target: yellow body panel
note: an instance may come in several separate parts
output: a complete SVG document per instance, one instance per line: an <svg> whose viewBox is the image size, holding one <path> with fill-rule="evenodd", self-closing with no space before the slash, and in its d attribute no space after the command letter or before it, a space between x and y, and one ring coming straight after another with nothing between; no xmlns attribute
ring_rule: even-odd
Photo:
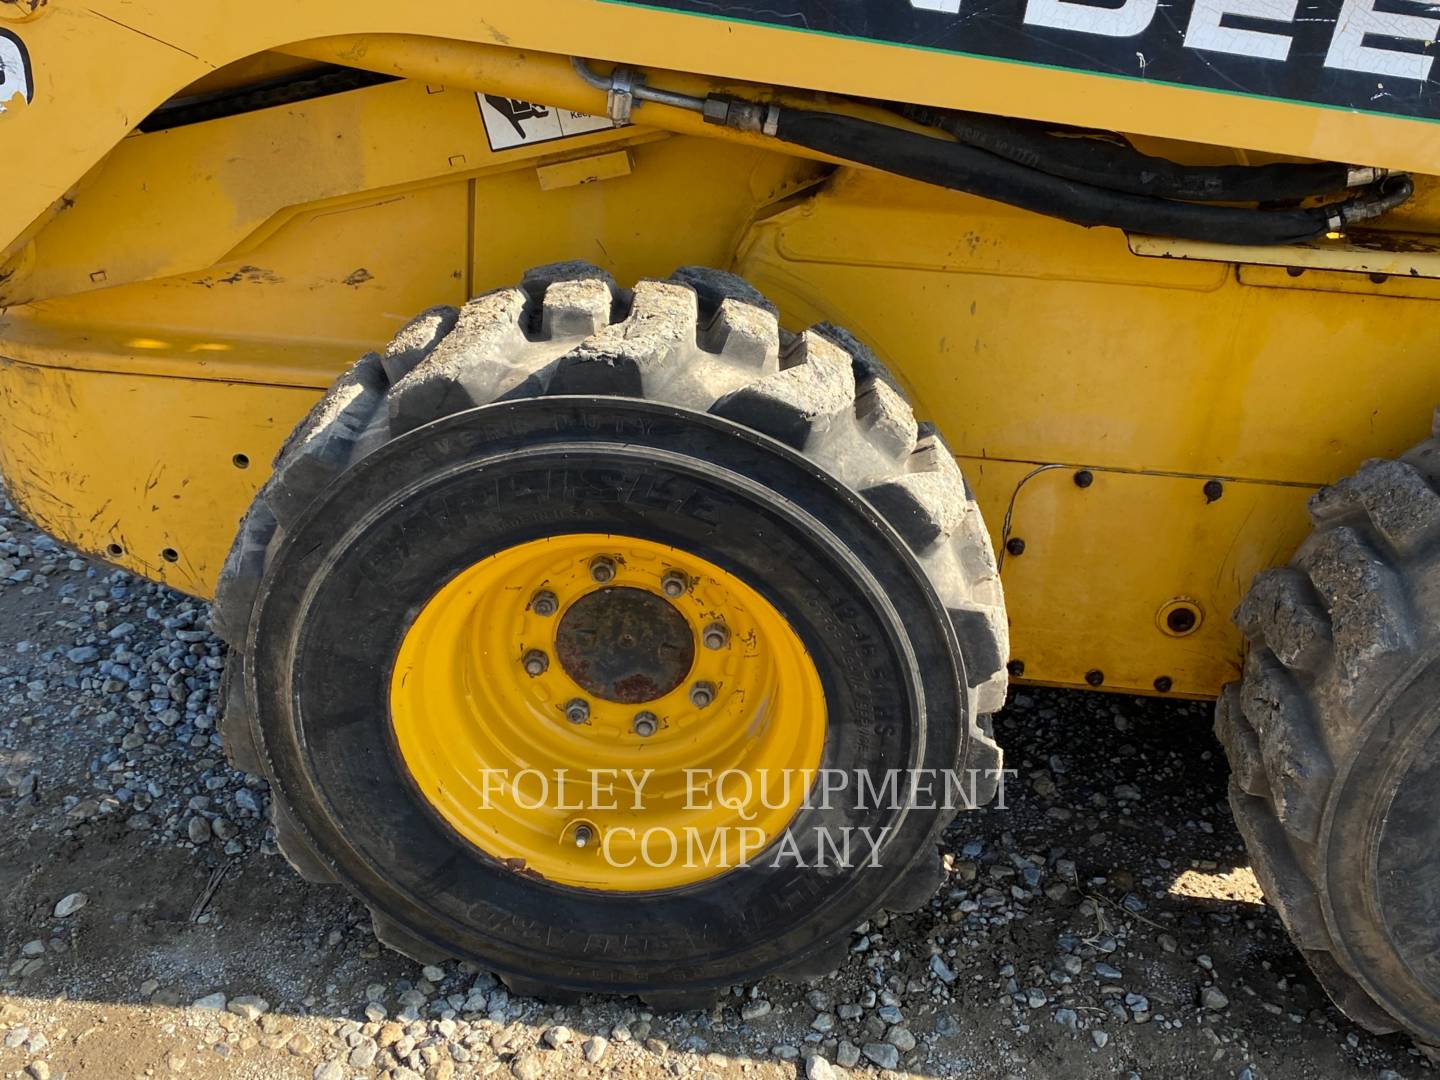
<svg viewBox="0 0 1440 1080"><path fill-rule="evenodd" d="M1024 677L1055 684L1170 693L1203 698L1240 675L1242 639L1229 617L1260 570L1285 560L1308 532L1304 505L1314 488L1239 481L1223 482L1223 495L1210 503L1203 489L1213 478L1091 469L1091 486L1077 487L1075 468L971 460L964 463L986 496L981 505L989 520L1006 524L1007 539L1025 542L1020 556L998 549L1012 627L1011 657L1023 667ZM1177 634L1167 623L1166 614L1178 605L1195 613L1194 630Z"/></svg>
<svg viewBox="0 0 1440 1080"><path fill-rule="evenodd" d="M845 171L812 200L767 218L752 234L738 260L739 271L803 322L829 320L849 326L893 367L927 415L964 456L1318 485L1338 479L1367 457L1396 455L1424 436L1440 394L1439 337L1426 299L1440 298L1440 283L1315 271L1294 277L1282 269L1135 257L1118 230L1086 230L993 203L873 174Z"/></svg>
<svg viewBox="0 0 1440 1080"><path fill-rule="evenodd" d="M1112 128L1172 141L1146 145L1189 160L1247 160L1255 154L1313 155L1440 174L1440 126L661 13L591 0L500 1L485 11L445 1L416 8L319 0L272 15L228 5L54 1L16 24L34 62L35 94L0 113L0 249L0 473L24 510L66 541L197 595L209 596L237 524L284 436L335 375L422 309L513 282L532 264L589 258L625 282L695 263L736 269L774 299L791 327L826 319L852 328L890 367L965 462L998 547L1023 538L1024 554L1004 557L1015 655L1031 680L1138 691L1207 696L1236 673L1242 646L1227 617L1255 570L1284 560L1305 532L1304 498L1371 456L1393 455L1425 435L1440 388L1434 348L1440 189L1429 175L1394 225L1406 239L1386 255L1352 238L1285 252L1232 252L1076 227L981 200L785 152L760 136L719 132L683 111L646 104L633 126L493 151L476 90L601 111L604 97L570 72L567 53L674 69L655 80L693 93L747 79L756 95L887 97ZM268 48L406 76L401 81L125 138L152 109L187 85L221 87L291 61L251 59ZM1177 602L1200 613L1198 628L1176 637L1158 615ZM832 108L874 116L875 106L831 101ZM1216 479L1225 494L1207 502L1203 486Z"/></svg>
<svg viewBox="0 0 1440 1080"><path fill-rule="evenodd" d="M0 407L3 411L0 469L10 493L33 519L56 536L145 576L195 594L209 595L242 513L268 472L268 463L294 425L316 399L315 391L215 380L193 380L40 367L0 360Z"/></svg>

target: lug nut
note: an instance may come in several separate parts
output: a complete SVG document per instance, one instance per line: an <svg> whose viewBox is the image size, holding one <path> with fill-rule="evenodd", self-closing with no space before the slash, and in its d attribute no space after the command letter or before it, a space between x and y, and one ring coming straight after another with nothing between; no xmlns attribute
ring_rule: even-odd
<svg viewBox="0 0 1440 1080"><path fill-rule="evenodd" d="M583 824L576 827L573 834L575 846L581 849L587 848L594 839L594 835L592 829L588 826Z"/></svg>
<svg viewBox="0 0 1440 1080"><path fill-rule="evenodd" d="M632 731L639 736L647 738L653 735L658 729L658 720L654 713L647 711L642 711L635 716L632 722Z"/></svg>
<svg viewBox="0 0 1440 1080"><path fill-rule="evenodd" d="M616 567L613 560L605 556L597 556L590 561L589 570L593 580L603 584L613 580L616 573Z"/></svg>
<svg viewBox="0 0 1440 1080"><path fill-rule="evenodd" d="M706 682L696 682L692 688L690 694L690 699L693 705L702 709L708 707L715 699L715 689L712 683Z"/></svg>
<svg viewBox="0 0 1440 1080"><path fill-rule="evenodd" d="M661 588L666 597L677 598L683 595L689 589L689 581L687 575L677 570L672 570L664 574L661 580Z"/></svg>
<svg viewBox="0 0 1440 1080"><path fill-rule="evenodd" d="M565 710L566 719L573 724L585 723L590 717L590 708L588 702L580 698L575 698L566 703Z"/></svg>
<svg viewBox="0 0 1440 1080"><path fill-rule="evenodd" d="M534 594L530 603L531 610L536 614L543 617L548 617L554 615L558 609L558 600L554 593L547 590L543 590Z"/></svg>
<svg viewBox="0 0 1440 1080"><path fill-rule="evenodd" d="M523 667L527 674L534 678L541 675L548 669L549 659L546 653L540 650L529 650L523 657Z"/></svg>
<svg viewBox="0 0 1440 1080"><path fill-rule="evenodd" d="M702 642L707 649L716 650L723 648L729 643L729 631L722 623L713 623L706 626L702 634Z"/></svg>

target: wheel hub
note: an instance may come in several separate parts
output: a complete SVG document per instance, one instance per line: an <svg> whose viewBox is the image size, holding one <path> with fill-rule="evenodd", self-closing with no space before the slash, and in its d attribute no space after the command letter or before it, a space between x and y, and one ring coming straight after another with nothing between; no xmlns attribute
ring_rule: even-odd
<svg viewBox="0 0 1440 1080"><path fill-rule="evenodd" d="M422 607L402 642L391 679L391 716L400 753L423 796L461 837L513 868L565 885L619 891L673 888L722 874L777 839L803 805L821 763L827 724L824 695L814 663L788 620L747 583L706 559L652 541L606 534L576 534L523 543L490 556L453 578Z"/></svg>
<svg viewBox="0 0 1440 1080"><path fill-rule="evenodd" d="M684 681L695 659L695 636L682 614L665 598L635 587L606 587L581 597L568 608L558 627L555 644L557 656L566 673L588 693L612 702L634 704L653 701L671 692Z"/></svg>

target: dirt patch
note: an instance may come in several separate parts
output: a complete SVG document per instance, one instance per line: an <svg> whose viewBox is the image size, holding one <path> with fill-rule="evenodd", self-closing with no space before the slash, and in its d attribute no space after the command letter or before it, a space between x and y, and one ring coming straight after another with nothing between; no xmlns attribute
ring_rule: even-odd
<svg viewBox="0 0 1440 1080"><path fill-rule="evenodd" d="M424 969L377 946L365 910L338 890L303 883L274 851L263 782L228 769L213 731L224 649L209 631L205 606L74 556L31 531L8 511L0 519L0 1075L81 1080L164 1076L285 1078L418 1077L778 1077L876 1074L882 1066L922 1076L1370 1077L1431 1075L1405 1039L1369 1037L1333 1010L1260 895L1224 803L1227 770L1210 733L1207 706L1021 688L996 725L1016 772L1002 807L962 816L947 835L947 882L927 909L907 917L878 917L856 930L848 963L835 975L799 986L772 980L736 989L711 1011L656 1016L630 1000L596 999L561 1007L512 996L488 973L468 963Z"/></svg>

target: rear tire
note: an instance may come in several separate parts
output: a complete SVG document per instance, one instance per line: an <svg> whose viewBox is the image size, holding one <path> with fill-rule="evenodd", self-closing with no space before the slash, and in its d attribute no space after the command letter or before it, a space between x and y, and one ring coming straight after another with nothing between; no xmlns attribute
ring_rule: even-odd
<svg viewBox="0 0 1440 1080"><path fill-rule="evenodd" d="M1232 765L1231 803L1263 889L1337 1005L1352 1019L1378 1034L1406 1030L1428 1049L1440 1045L1440 824L1435 800L1440 778L1440 438L1432 437L1397 460L1370 460L1356 474L1314 495L1309 509L1316 529L1288 566L1262 572L1235 617L1251 644L1243 681L1227 686L1219 702L1215 729Z"/></svg>
<svg viewBox="0 0 1440 1080"><path fill-rule="evenodd" d="M790 336L779 329L773 308L739 278L696 268L622 292L596 267L566 263L533 271L521 285L417 316L381 354L362 357L294 431L242 525L217 590L215 623L234 651L222 734L236 764L271 780L278 845L306 878L342 882L371 905L380 940L422 961L457 955L486 962L515 986L642 993L655 1003L693 1000L775 969L811 974L842 959L849 929L878 906L907 911L927 901L940 877L936 839L954 811L913 807L896 817L882 873L776 875L763 889L750 867L674 893L651 893L645 906L516 874L454 834L423 800L398 757L378 672L388 673L403 624L466 562L524 539L562 533L634 533L695 550L749 581L805 631L831 707L824 765L978 770L978 802L992 795L1001 761L987 719L1005 700L1007 637L1001 590L988 535L954 458L936 434L917 422L887 372L852 337L830 327ZM888 728L883 703L913 701L900 728ZM697 500L719 508L701 529L693 518ZM543 459L552 470L538 487L532 469ZM849 804L829 824L862 816ZM721 911L751 912L734 925Z"/></svg>

